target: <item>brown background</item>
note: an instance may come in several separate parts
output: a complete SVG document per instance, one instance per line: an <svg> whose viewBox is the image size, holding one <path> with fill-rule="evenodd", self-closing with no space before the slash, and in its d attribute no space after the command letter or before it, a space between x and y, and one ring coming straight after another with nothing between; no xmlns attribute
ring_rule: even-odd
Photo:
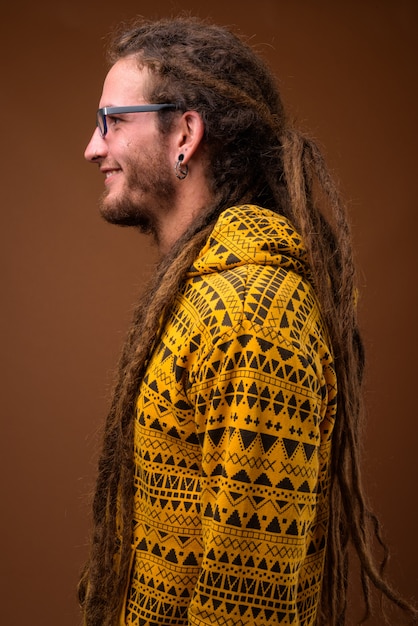
<svg viewBox="0 0 418 626"><path fill-rule="evenodd" d="M3 6L0 19L1 73L2 268L1 482L1 562L2 574L1 625L66 626L79 624L74 589L88 534L89 494L94 481L97 432L106 412L112 372L134 303L155 260L147 240L135 233L105 225L98 216L97 201L103 182L97 171L83 161L82 152L91 132L104 74L103 38L114 24L139 12L148 16L176 13L181 8L233 25L250 35L280 76L285 101L304 127L310 128L321 143L349 201L362 288L361 314L369 358L367 397L370 418L364 438L367 488L393 551L389 574L401 591L410 597L417 592L417 410L416 406L417 288L416 182L417 178L417 2L413 0L362 0L347 2L299 0L196 0L144 2L98 0L43 0L36 2L10 2ZM355 592L351 624L358 605Z"/></svg>

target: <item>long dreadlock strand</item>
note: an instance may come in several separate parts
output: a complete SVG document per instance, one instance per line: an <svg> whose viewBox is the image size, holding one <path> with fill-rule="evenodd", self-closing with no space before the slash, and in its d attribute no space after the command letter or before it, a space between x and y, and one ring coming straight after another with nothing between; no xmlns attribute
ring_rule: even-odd
<svg viewBox="0 0 418 626"><path fill-rule="evenodd" d="M114 624L120 608L120 604L127 581L131 544L131 523L133 507L133 462L132 457L133 435L133 419L135 412L135 401L146 366L171 307L177 295L184 276L213 228L212 223L192 236L182 238L169 258L164 259L150 284L148 293L134 315L135 324L129 333L120 362L121 367L112 405L106 424L102 454L100 460L93 510L95 533L93 537L89 569L85 571L79 585L79 596L84 605L87 625L96 626L109 626ZM179 255L175 254L180 247Z"/></svg>

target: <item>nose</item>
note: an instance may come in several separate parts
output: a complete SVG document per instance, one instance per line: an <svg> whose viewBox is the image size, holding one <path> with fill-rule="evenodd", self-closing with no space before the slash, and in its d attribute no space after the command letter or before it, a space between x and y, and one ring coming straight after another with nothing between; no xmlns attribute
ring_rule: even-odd
<svg viewBox="0 0 418 626"><path fill-rule="evenodd" d="M85 159L91 162L96 162L100 159L104 158L107 153L107 145L105 140L101 136L98 128L96 128L85 150L84 155Z"/></svg>

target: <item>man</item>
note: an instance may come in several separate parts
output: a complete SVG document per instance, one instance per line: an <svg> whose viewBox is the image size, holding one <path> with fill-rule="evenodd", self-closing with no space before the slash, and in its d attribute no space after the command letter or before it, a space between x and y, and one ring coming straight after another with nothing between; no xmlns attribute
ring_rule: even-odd
<svg viewBox="0 0 418 626"><path fill-rule="evenodd" d="M111 66L104 83L96 129L84 154L105 176L101 213L110 223L133 226L152 235L162 258L153 281L136 315L120 361L119 377L106 427L94 505L94 531L91 554L79 587L86 626L111 624L221 626L345 623L347 544L352 539L360 558L366 604L370 611L369 580L411 616L415 612L385 584L372 561L365 523L370 514L364 505L357 457L363 353L356 322L354 275L348 227L338 195L316 146L289 125L272 74L250 48L225 29L184 18L138 23L117 35L110 52Z"/></svg>

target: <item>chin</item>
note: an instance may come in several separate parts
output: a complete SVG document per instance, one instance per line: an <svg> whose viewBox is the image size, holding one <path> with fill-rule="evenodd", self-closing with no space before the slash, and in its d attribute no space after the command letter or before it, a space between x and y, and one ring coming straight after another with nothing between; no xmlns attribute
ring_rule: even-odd
<svg viewBox="0 0 418 626"><path fill-rule="evenodd" d="M153 232L152 221L146 211L142 210L128 202L119 200L111 199L106 195L102 200L100 208L100 212L105 221L111 224L128 227L134 227L139 228L141 232L148 233Z"/></svg>

